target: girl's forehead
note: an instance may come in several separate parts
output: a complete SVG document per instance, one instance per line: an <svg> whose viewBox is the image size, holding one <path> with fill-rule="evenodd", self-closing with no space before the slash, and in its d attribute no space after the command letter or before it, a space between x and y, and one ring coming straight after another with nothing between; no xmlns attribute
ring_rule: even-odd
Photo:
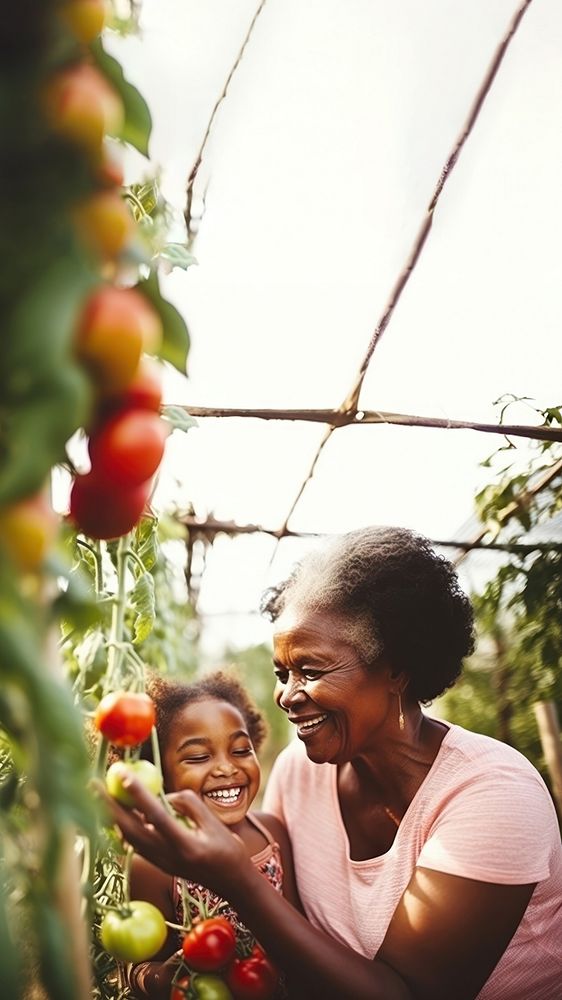
<svg viewBox="0 0 562 1000"><path fill-rule="evenodd" d="M232 728L233 731L241 729L247 731L246 721L237 707L229 702L212 698L207 698L183 706L177 711L172 724L174 729L180 726L184 729L198 729L215 730L219 728Z"/></svg>

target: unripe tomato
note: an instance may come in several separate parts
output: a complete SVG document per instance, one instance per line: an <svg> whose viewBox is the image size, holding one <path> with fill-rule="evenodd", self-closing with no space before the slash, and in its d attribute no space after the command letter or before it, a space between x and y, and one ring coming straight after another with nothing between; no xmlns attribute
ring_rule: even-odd
<svg viewBox="0 0 562 1000"><path fill-rule="evenodd" d="M45 496L39 494L19 501L0 511L0 541L18 567L23 571L32 571L37 569L43 561L57 534L59 520Z"/></svg>
<svg viewBox="0 0 562 1000"><path fill-rule="evenodd" d="M156 718L154 702L147 694L141 692L115 691L109 693L102 698L97 707L94 717L94 724L97 730L109 741L119 747L127 747L137 745L145 741L149 737Z"/></svg>
<svg viewBox="0 0 562 1000"><path fill-rule="evenodd" d="M235 954L236 940L234 929L226 918L218 916L209 918L194 925L184 938L182 944L182 950L185 961L193 969L199 972L210 972L221 968L229 962Z"/></svg>
<svg viewBox="0 0 562 1000"><path fill-rule="evenodd" d="M236 958L226 973L226 981L234 996L235 1000L270 1000L274 995L278 981L278 973L262 952L262 956L252 954L246 958Z"/></svg>
<svg viewBox="0 0 562 1000"><path fill-rule="evenodd" d="M118 192L111 190L101 190L74 208L74 219L83 242L96 254L105 259L113 259L121 252L130 240L135 229L134 219L126 203Z"/></svg>
<svg viewBox="0 0 562 1000"><path fill-rule="evenodd" d="M190 986L190 976L183 976L176 981L177 982L173 985L169 1000L185 1000Z"/></svg>
<svg viewBox="0 0 562 1000"><path fill-rule="evenodd" d="M123 786L123 780L128 774L139 780L143 787L157 797L163 789L162 775L156 766L148 760L141 759L134 761L115 761L107 770L105 781L109 794L124 805L130 807L134 806L134 797Z"/></svg>
<svg viewBox="0 0 562 1000"><path fill-rule="evenodd" d="M85 44L89 44L100 34L104 27L107 14L107 7L106 0L65 0L60 11L62 17L69 27L77 40Z"/></svg>
<svg viewBox="0 0 562 1000"><path fill-rule="evenodd" d="M103 919L100 930L101 942L105 950L119 960L134 963L149 959L159 951L167 938L167 927L162 913L152 904L146 901L132 901L129 905L127 915L115 910L107 912Z"/></svg>
<svg viewBox="0 0 562 1000"><path fill-rule="evenodd" d="M96 160L100 158L104 134L119 135L124 123L124 107L120 97L98 69L86 62L81 62L57 73L46 85L43 101L46 116L54 132L81 148Z"/></svg>
<svg viewBox="0 0 562 1000"><path fill-rule="evenodd" d="M145 410L136 409L113 415L93 433L89 441L89 453L92 465L92 472L98 481L125 487L135 486L154 475L163 457L166 439L169 433L169 425L156 414Z"/></svg>
<svg viewBox="0 0 562 1000"><path fill-rule="evenodd" d="M203 974L193 977L192 988L199 1000L233 1000L232 994L223 979L214 975Z"/></svg>
<svg viewBox="0 0 562 1000"><path fill-rule="evenodd" d="M162 324L159 315L144 295L134 288L118 288L108 285L98 289L87 300L81 316L75 339L75 346L78 357L89 369L103 392L120 392L132 381L138 370L142 352L156 353L161 345L163 334Z"/></svg>
<svg viewBox="0 0 562 1000"><path fill-rule="evenodd" d="M152 479L128 489L117 489L110 483L97 481L96 477L90 473L76 476L70 492L70 517L79 531L94 539L112 539L120 537L132 530L141 518L145 509L152 486Z"/></svg>

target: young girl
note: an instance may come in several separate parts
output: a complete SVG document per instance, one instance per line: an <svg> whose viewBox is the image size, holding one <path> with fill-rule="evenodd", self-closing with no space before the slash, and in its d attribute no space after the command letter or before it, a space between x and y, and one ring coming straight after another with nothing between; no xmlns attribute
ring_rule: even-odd
<svg viewBox="0 0 562 1000"><path fill-rule="evenodd" d="M248 812L260 785L260 769L256 754L266 734L264 721L241 684L224 673L215 672L189 685L153 678L147 690L155 703L164 787L167 793L188 789L195 791L222 822L242 840L253 863L274 888L300 909L294 877L290 843L282 823L272 815ZM201 915L195 900L200 900L208 911L225 916L232 924L239 940L253 940L232 908L204 886L171 877L136 854L131 869L131 898L149 901L158 907L169 922L186 925L183 903L184 896L190 900L191 920ZM164 946L151 960L127 968L127 983L134 996L154 1000L169 1000L171 984L178 965L181 936L171 929ZM152 758L149 744L142 748L142 757Z"/></svg>

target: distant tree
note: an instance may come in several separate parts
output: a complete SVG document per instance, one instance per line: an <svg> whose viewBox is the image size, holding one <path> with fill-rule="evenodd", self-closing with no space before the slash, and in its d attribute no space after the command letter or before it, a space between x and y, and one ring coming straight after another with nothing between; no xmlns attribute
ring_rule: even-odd
<svg viewBox="0 0 562 1000"><path fill-rule="evenodd" d="M479 641L477 653L468 664L463 679L437 703L451 720L487 733L512 744L529 757L549 781L534 712L536 701L552 701L560 713L562 709L562 549L556 538L560 533L558 514L562 508L562 447L558 442L543 441L532 446L530 459L524 464L514 444L508 442L484 464L491 468L503 462L494 478L476 497L477 512L487 530L487 539L515 544L501 568L480 594L473 595ZM544 549L538 544L535 550L523 554L515 548L522 536L543 525L550 525L552 548ZM561 407L553 407L538 411L545 427L562 426ZM504 412L515 399L501 400Z"/></svg>

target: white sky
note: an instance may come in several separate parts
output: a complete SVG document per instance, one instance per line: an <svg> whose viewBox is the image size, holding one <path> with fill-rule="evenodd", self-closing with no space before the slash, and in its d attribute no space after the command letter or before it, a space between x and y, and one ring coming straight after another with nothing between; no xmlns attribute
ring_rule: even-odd
<svg viewBox="0 0 562 1000"><path fill-rule="evenodd" d="M167 401L209 406L284 407L336 406L344 398L417 231L443 165L492 56L520 0L268 0L216 121L194 191L200 196L207 185L206 210L194 249L199 266L161 278L163 291L185 316L193 336L188 379L170 378ZM533 397L541 405L560 404L561 321L560 238L562 226L562 5L559 0L533 0L441 200L421 259L371 363L361 397L362 407L495 423L493 401L506 392ZM336 431L289 525L297 531L342 531L369 523L403 523L436 538L450 538L472 511L473 496L485 478L477 464L500 444L499 437L471 432L371 426ZM163 192L182 215L186 180L210 116L259 0L143 0L142 37L106 40L150 105L154 120L150 162L163 170ZM278 527L286 515L323 434L323 425L205 420L185 437L176 432L169 443L158 496L194 502L197 513ZM216 541L203 581L200 608L210 614L205 639L210 651L227 639L242 644L268 637L269 626L243 614L256 606L263 587L286 572L302 544L284 540L270 566L275 543L266 537ZM523 408L511 420L532 421ZM171 238L185 238L180 223Z"/></svg>

